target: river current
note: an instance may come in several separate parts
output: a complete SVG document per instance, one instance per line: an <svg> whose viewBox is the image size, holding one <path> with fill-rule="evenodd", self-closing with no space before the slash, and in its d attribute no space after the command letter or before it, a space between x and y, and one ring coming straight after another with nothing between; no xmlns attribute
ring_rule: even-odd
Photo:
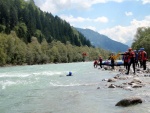
<svg viewBox="0 0 150 113"><path fill-rule="evenodd" d="M105 71L101 69L95 68L93 66L93 62L83 62L81 63L54 64L39 65L25 66L1 67L0 70L0 113L150 113L150 87L148 86L141 88L135 89L131 91L124 90L120 88L108 88L107 84L111 84L101 80L106 79L115 76L119 72L111 71ZM126 107L122 107L114 106L117 102L126 97L130 97L131 96L139 96L144 99L143 103L134 106ZM70 72L72 72L73 76L65 76Z"/></svg>

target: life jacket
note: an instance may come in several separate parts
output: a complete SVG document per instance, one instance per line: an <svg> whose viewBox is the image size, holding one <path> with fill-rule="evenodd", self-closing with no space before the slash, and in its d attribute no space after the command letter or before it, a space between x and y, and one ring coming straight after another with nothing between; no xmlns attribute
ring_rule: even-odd
<svg viewBox="0 0 150 113"><path fill-rule="evenodd" d="M147 53L144 51L142 51L141 54L141 59L143 60L147 60Z"/></svg>
<svg viewBox="0 0 150 113"><path fill-rule="evenodd" d="M110 60L114 60L115 58L114 57L116 56L112 55L107 59Z"/></svg>
<svg viewBox="0 0 150 113"><path fill-rule="evenodd" d="M102 58L100 56L99 61L100 62L102 62Z"/></svg>
<svg viewBox="0 0 150 113"><path fill-rule="evenodd" d="M130 61L130 60L135 58L135 53L132 51L128 53L129 57L128 55L128 61Z"/></svg>
<svg viewBox="0 0 150 113"><path fill-rule="evenodd" d="M94 63L95 65L98 64L97 60L95 60Z"/></svg>

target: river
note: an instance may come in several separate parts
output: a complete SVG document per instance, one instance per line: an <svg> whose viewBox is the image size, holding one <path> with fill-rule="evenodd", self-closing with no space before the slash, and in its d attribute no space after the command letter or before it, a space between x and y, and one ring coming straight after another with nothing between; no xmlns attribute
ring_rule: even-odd
<svg viewBox="0 0 150 113"><path fill-rule="evenodd" d="M82 62L80 63L54 64L39 65L25 66L1 67L0 70L0 113L150 113L150 87L148 86L130 91L125 90L117 88L107 88L106 84L109 84L105 81L102 81L102 79L106 79L112 77L119 72L106 71L100 70L102 69L93 68L93 62ZM134 96L134 95L142 97L146 100L141 104L129 107L121 107L115 106L116 103L125 97ZM73 76L65 76L70 72L72 72ZM96 88L100 87L100 89Z"/></svg>

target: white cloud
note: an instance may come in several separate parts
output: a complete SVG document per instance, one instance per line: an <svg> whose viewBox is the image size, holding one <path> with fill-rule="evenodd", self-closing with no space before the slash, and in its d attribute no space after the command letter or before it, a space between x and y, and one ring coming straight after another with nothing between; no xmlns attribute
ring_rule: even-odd
<svg viewBox="0 0 150 113"><path fill-rule="evenodd" d="M134 14L131 12L125 12L125 15L128 16L132 16Z"/></svg>
<svg viewBox="0 0 150 113"><path fill-rule="evenodd" d="M94 20L96 22L107 23L108 22L108 18L103 16L101 17L99 17Z"/></svg>
<svg viewBox="0 0 150 113"><path fill-rule="evenodd" d="M76 22L80 22L91 21L91 19L90 18L76 17L76 18L71 15L68 16L64 15L60 15L60 17L70 23L70 24Z"/></svg>
<svg viewBox="0 0 150 113"><path fill-rule="evenodd" d="M145 4L150 3L150 0L142 0L143 4Z"/></svg>
<svg viewBox="0 0 150 113"><path fill-rule="evenodd" d="M59 11L60 10L67 9L65 8L70 8L72 3L71 4L71 0L35 0L35 4L40 7L41 10L48 12L55 13Z"/></svg>
<svg viewBox="0 0 150 113"><path fill-rule="evenodd" d="M101 30L98 32L107 36L116 41L124 43L129 44L128 42L133 42L134 37L136 33L137 28L140 27L146 27L150 26L150 16L146 16L144 20L140 21L136 20L137 19L133 19L130 24L130 26L119 26L119 25L112 28L108 28L103 30Z"/></svg>
<svg viewBox="0 0 150 113"><path fill-rule="evenodd" d="M61 10L72 9L79 9L77 10L84 9L89 9L92 5L100 3L106 3L111 1L118 2L122 2L126 0L35 0L35 4L40 7L41 10L53 13L55 13Z"/></svg>
<svg viewBox="0 0 150 113"><path fill-rule="evenodd" d="M106 23L108 22L108 18L103 16L101 17L95 18L97 19L86 18L80 17L76 17L76 18L71 15L70 16L64 15L60 15L61 18L65 20L71 24L75 22L79 22L77 23L82 22L93 22Z"/></svg>

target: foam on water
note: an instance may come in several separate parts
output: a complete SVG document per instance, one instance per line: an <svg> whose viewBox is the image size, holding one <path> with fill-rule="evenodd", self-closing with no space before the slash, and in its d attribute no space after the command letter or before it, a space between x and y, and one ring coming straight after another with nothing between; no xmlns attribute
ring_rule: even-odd
<svg viewBox="0 0 150 113"><path fill-rule="evenodd" d="M5 80L7 81L0 81L0 85L2 86L2 89L6 89L7 86L9 86L17 84L16 82Z"/></svg>
<svg viewBox="0 0 150 113"><path fill-rule="evenodd" d="M60 75L64 75L68 72L64 71L60 72L62 71L58 72L60 71L42 71L44 72L40 72L28 73L17 72L9 73L0 73L0 78L6 77L4 78L9 77L7 78L20 77L21 78L33 76L49 76Z"/></svg>
<svg viewBox="0 0 150 113"><path fill-rule="evenodd" d="M0 81L1 90L2 89L6 89L7 87L14 86L24 85L31 84L35 83L37 81L32 81L20 80L14 81L6 80L2 80L4 81Z"/></svg>
<svg viewBox="0 0 150 113"><path fill-rule="evenodd" d="M19 73L15 72L17 73L2 73L0 74L0 78L6 77L10 78L17 77L27 77L31 75L28 73Z"/></svg>
<svg viewBox="0 0 150 113"><path fill-rule="evenodd" d="M42 72L32 73L32 75L37 76L42 76L40 75L44 76L42 75L47 76L51 76L58 75L62 75L66 73L65 71L60 72L56 71L46 71Z"/></svg>

